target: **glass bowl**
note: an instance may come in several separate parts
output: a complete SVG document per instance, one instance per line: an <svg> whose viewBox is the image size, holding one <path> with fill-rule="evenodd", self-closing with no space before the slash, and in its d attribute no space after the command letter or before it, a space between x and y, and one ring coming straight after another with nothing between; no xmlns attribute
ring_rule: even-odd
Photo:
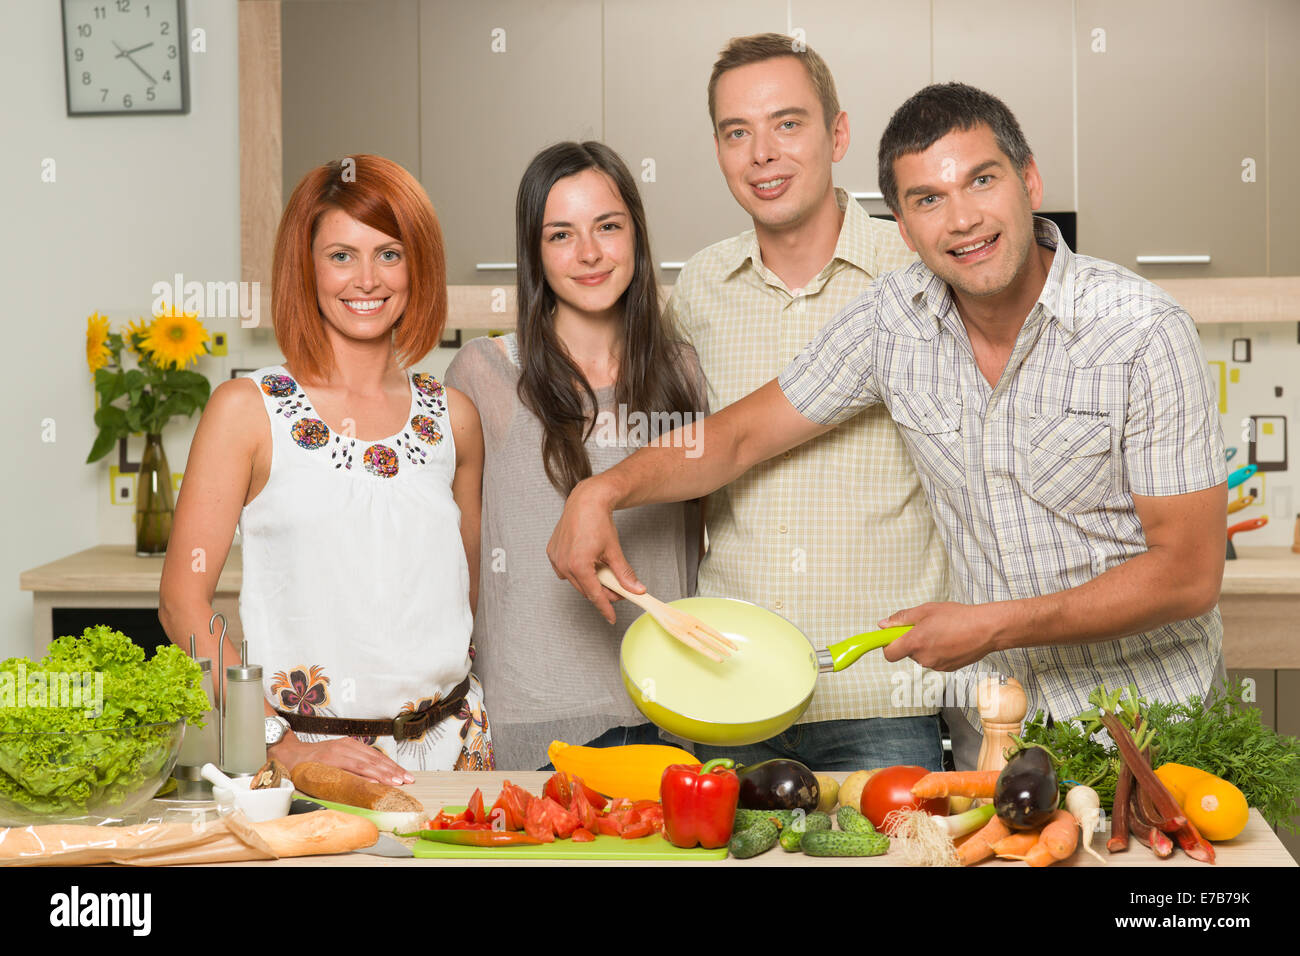
<svg viewBox="0 0 1300 956"><path fill-rule="evenodd" d="M127 815L148 803L171 774L180 752L185 730L185 720L127 727L77 732L0 732L0 827L76 821L88 822Z"/></svg>

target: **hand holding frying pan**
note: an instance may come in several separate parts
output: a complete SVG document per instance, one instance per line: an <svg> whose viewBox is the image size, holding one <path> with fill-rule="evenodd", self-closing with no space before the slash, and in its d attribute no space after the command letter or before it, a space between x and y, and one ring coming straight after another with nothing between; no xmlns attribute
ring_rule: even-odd
<svg viewBox="0 0 1300 956"><path fill-rule="evenodd" d="M885 659L894 663L908 656L922 666L936 671L953 671L981 659L994 650L993 637L999 630L997 604L969 605L952 602L935 602L896 612L881 622L880 627L912 626L910 631L886 647L884 653Z"/></svg>

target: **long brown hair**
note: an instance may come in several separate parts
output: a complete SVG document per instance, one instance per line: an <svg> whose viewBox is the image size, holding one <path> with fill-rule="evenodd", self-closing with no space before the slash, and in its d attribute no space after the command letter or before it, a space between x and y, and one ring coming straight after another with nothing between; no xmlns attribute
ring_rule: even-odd
<svg viewBox="0 0 1300 956"><path fill-rule="evenodd" d="M519 400L539 418L543 428L543 460L549 481L564 496L580 481L593 474L584 444L597 423L595 394L553 328L556 296L546 281L541 258L542 229L546 202L556 181L592 168L610 176L631 216L636 260L631 281L620 300L622 349L615 386L615 404L643 414L697 413L704 403L680 364L680 339L662 313L643 207L634 180L619 156L605 144L589 141L560 143L543 150L529 163L519 186L516 207L518 342L522 370L518 385Z"/></svg>
<svg viewBox="0 0 1300 956"><path fill-rule="evenodd" d="M320 166L306 174L294 190L283 213L276 236L272 268L272 316L276 339L289 365L308 380L323 380L333 368L333 355L325 334L317 297L312 245L322 215L335 207L360 222L403 242L410 284L410 299L393 332L393 345L399 366L408 367L438 345L448 312L444 246L438 221L428 196L415 178L398 164L377 155L358 154Z"/></svg>

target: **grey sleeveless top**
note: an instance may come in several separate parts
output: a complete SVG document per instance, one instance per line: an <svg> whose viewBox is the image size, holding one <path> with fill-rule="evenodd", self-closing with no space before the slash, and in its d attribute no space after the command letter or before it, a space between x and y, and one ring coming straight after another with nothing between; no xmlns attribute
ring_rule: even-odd
<svg viewBox="0 0 1300 956"><path fill-rule="evenodd" d="M542 424L518 399L519 363L514 333L502 341L484 337L470 340L459 351L447 371L444 382L471 397L482 421L485 450L478 605L473 628L474 671L482 682L491 723L497 770L534 770L548 763L546 748L553 739L581 745L614 727L646 723L624 690L619 667L620 637L641 611L628 601L615 601L617 623L613 627L567 582L556 577L545 550L563 509L564 499L548 480L542 460ZM694 595L701 537L701 511L697 502L647 505L614 513L623 552L649 592L666 601ZM600 419L585 446L595 474L607 470L637 449L609 439L613 430L600 428ZM696 352L686 345L681 353L688 377L705 394ZM616 416L612 386L595 391L599 411Z"/></svg>

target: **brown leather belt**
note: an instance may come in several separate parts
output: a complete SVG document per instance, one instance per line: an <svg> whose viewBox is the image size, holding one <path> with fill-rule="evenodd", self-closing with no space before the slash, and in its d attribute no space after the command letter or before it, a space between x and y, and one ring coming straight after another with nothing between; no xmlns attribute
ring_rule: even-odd
<svg viewBox="0 0 1300 956"><path fill-rule="evenodd" d="M360 737L374 737L391 736L398 741L417 738L446 717L454 713L465 698L470 687L469 675L451 691L448 697L423 710L403 713L392 719L363 719L315 716L276 711L295 732L324 735Z"/></svg>

